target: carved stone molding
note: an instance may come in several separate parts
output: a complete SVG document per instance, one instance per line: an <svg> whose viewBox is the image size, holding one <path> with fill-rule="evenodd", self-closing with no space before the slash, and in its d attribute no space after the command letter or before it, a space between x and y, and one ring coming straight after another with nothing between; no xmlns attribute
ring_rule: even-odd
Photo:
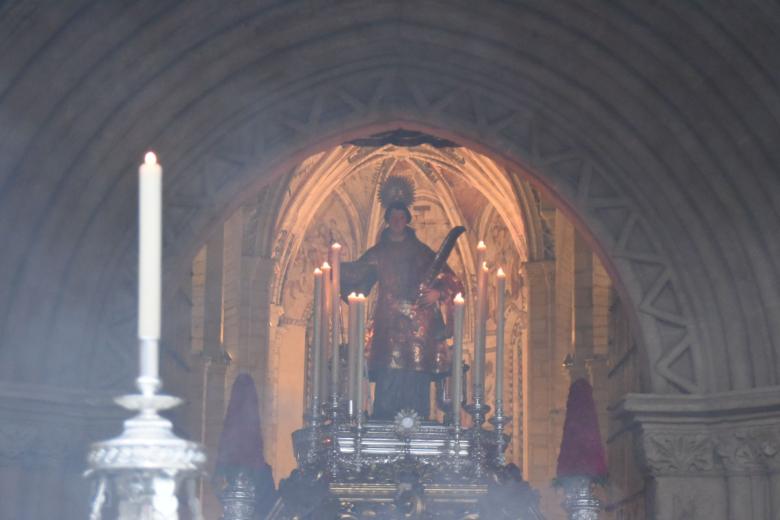
<svg viewBox="0 0 780 520"><path fill-rule="evenodd" d="M716 439L716 452L728 475L768 473L774 473L780 469L780 428L780 424L763 426L750 426L718 433Z"/></svg>
<svg viewBox="0 0 780 520"><path fill-rule="evenodd" d="M759 451L756 450L756 445L746 436L744 431L733 431L719 434L716 438L716 443L715 450L725 470L730 474L753 474L763 472L762 462Z"/></svg>
<svg viewBox="0 0 780 520"><path fill-rule="evenodd" d="M653 428L643 429L639 434L638 444L643 465L655 477L663 476L759 475L780 472L780 424L768 426L744 426L735 428L731 426L719 426L704 432L688 427L676 430L657 430Z"/></svg>
<svg viewBox="0 0 780 520"><path fill-rule="evenodd" d="M629 394L614 413L623 420L626 427L634 430L640 461L651 476L658 477L668 476L759 475L780 471L780 386L749 391L699 396L665 396Z"/></svg>
<svg viewBox="0 0 780 520"><path fill-rule="evenodd" d="M653 476L672 475L684 476L694 474L714 474L719 470L715 458L715 452L713 440L710 435L691 432L659 431L642 432L640 446L644 465Z"/></svg>

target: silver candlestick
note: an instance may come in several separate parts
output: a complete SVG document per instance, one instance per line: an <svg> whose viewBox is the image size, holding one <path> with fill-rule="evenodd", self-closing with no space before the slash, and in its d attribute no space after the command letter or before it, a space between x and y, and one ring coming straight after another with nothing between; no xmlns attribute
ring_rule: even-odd
<svg viewBox="0 0 780 520"><path fill-rule="evenodd" d="M505 427L506 424L510 423L511 417L504 415L503 404L503 400L496 400L496 410L493 417L489 421L494 427L494 431L496 438L496 445L495 464L498 466L502 466L506 465L505 452L507 445L507 437L504 433Z"/></svg>
<svg viewBox="0 0 780 520"><path fill-rule="evenodd" d="M562 505L567 512L569 520L598 520L601 507L601 502L593 493L593 479L586 476L579 477L566 477L561 479L565 495L565 499Z"/></svg>
<svg viewBox="0 0 780 520"><path fill-rule="evenodd" d="M476 478L482 478L485 472L486 454L482 436L485 432L482 427L485 421L486 415L490 410L490 406L484 403L482 394L474 392L473 403L467 406L467 410L472 417L471 438L471 450L470 455L474 464Z"/></svg>
<svg viewBox="0 0 780 520"><path fill-rule="evenodd" d="M87 456L89 469L86 474L98 480L98 489L91 508L90 520L100 520L107 492L118 497L118 520L178 520L177 487L187 481L191 517L195 520L203 520L193 481L200 475L206 459L203 449L196 443L179 438L173 434L171 422L160 416L158 412L177 406L182 401L175 397L157 394L161 384L159 373L159 346L161 315L162 233L162 170L153 152L148 152L139 170L139 269L138 302L139 374L135 382L140 394L116 398L117 404L137 414L124 422L123 434L113 439L93 444Z"/></svg>
<svg viewBox="0 0 780 520"><path fill-rule="evenodd" d="M92 444L87 457L88 467L87 476L99 480L98 490L93 502L90 520L99 520L106 493L110 490L118 499L118 520L178 520L178 503L176 492L182 483L196 479L201 475L206 458L204 451L199 444L179 438L173 434L171 422L159 415L159 411L172 408L180 404L181 400L172 396L155 394L159 382L150 383L149 378L138 377L137 385L141 393L117 398L115 402L124 408L139 413L125 421L122 435L113 439ZM203 520L199 502L195 494L195 486L186 486L190 495L188 500L193 520Z"/></svg>
<svg viewBox="0 0 780 520"><path fill-rule="evenodd" d="M255 484L251 476L242 471L226 479L225 488L219 493L219 498L223 506L223 515L221 520L254 520L255 516L256 502L256 493Z"/></svg>

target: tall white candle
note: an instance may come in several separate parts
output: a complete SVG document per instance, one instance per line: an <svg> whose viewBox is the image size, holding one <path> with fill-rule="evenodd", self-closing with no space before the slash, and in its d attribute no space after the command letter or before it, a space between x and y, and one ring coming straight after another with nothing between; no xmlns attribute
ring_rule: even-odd
<svg viewBox="0 0 780 520"><path fill-rule="evenodd" d="M143 163L139 169L139 306L138 336L143 339L160 339L161 301L162 199L162 170L153 152L148 152Z"/></svg>
<svg viewBox="0 0 780 520"><path fill-rule="evenodd" d="M320 267L323 273L322 291L323 295L322 318L321 323L323 356L326 361L329 349L330 341L329 329L329 314L328 310L329 306L331 292L330 281L330 275L331 269L330 264L326 261ZM327 372L327 361L323 362L323 378L322 384L323 388L323 396L328 396L327 389L330 382L332 385L332 377L330 380L324 376Z"/></svg>
<svg viewBox="0 0 780 520"><path fill-rule="evenodd" d="M159 385L159 342L161 327L161 274L162 252L162 169L152 151L145 155L144 162L139 169L139 259L138 314L139 358L139 387L144 394L153 393Z"/></svg>
<svg viewBox="0 0 780 520"><path fill-rule="evenodd" d="M357 295L353 292L348 296L349 312L349 341L348 364L348 413L353 416L357 408L357 389L358 381L357 362L358 348L357 325Z"/></svg>
<svg viewBox="0 0 780 520"><path fill-rule="evenodd" d="M484 382L482 379L484 359L484 345L479 344L484 336L483 331L484 323L481 318L482 298L483 286L486 281L482 278L482 267L485 261L487 247L484 241L480 240L477 245L476 279L477 283L474 311L475 318L474 339L474 364L472 372L472 380L474 397L478 394L482 394Z"/></svg>
<svg viewBox="0 0 780 520"><path fill-rule="evenodd" d="M340 309L341 305L340 282L340 259L341 245L338 243L333 243L330 249L331 281L331 330L332 335L331 342L335 349L338 350L341 343L341 330Z"/></svg>
<svg viewBox="0 0 780 520"><path fill-rule="evenodd" d="M340 357L339 341L334 341L335 336L331 335L330 340L332 356L331 357L331 396L339 396L339 379ZM323 265L323 271L325 280L326 294L327 300L330 303L331 319L334 315L332 308L334 300L333 293L339 290L333 286L331 272L332 274L332 267L327 261ZM331 331L335 323L330 323Z"/></svg>
<svg viewBox="0 0 780 520"><path fill-rule="evenodd" d="M484 397L484 376L485 354L486 327L487 307L487 276L488 270L486 262L483 261L478 272L478 293L477 297L475 347L474 372L473 377L475 398L477 394L481 397Z"/></svg>
<svg viewBox="0 0 780 520"><path fill-rule="evenodd" d="M321 394L320 393L322 366L322 329L321 325L322 305L322 272L319 268L315 268L314 273L314 298L313 321L312 327L313 333L312 378L311 414L312 418L319 416L319 411Z"/></svg>
<svg viewBox="0 0 780 520"><path fill-rule="evenodd" d="M504 337L505 319L504 315L505 301L506 276L502 268L499 267L497 273L497 294L496 317L496 323L497 327L496 340L496 405L497 410L503 402L504 366Z"/></svg>
<svg viewBox="0 0 780 520"><path fill-rule="evenodd" d="M361 292L357 297L357 347L358 352L357 359L357 377L356 406L358 427L362 424L363 396L363 371L364 349L365 333L366 297Z"/></svg>
<svg viewBox="0 0 780 520"><path fill-rule="evenodd" d="M481 272L482 268L486 261L486 253L487 249L486 245L484 241L480 240L477 246L477 255L476 272L477 286L476 295L477 311L479 308L479 299L482 289L482 285L488 281L481 278Z"/></svg>
<svg viewBox="0 0 780 520"><path fill-rule="evenodd" d="M463 388L462 374L463 340L463 326L465 302L461 292L454 297L454 349L452 363L452 408L453 426L457 429L461 426L460 413L461 403Z"/></svg>
<svg viewBox="0 0 780 520"><path fill-rule="evenodd" d="M477 268L477 273L481 267L486 260L486 252L487 248L484 241L480 240L477 245L477 260L476 264Z"/></svg>

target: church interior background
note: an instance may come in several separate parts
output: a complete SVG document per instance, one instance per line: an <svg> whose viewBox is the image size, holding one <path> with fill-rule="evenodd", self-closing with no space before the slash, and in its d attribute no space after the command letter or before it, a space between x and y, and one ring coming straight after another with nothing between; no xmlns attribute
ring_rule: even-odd
<svg viewBox="0 0 780 520"><path fill-rule="evenodd" d="M455 225L464 225L468 232L448 261L461 280L470 280L464 297L474 302L476 243L483 238L488 246L487 261L509 272L505 335L508 343L505 378L506 405L513 419L508 459L522 467L531 483L544 490L546 518L561 518L560 498L551 487L562 432L567 392L572 380L585 375L594 386L605 440L610 430L609 410L626 391L641 391L640 369L628 325L604 267L569 219L532 187L522 172L506 170L485 156L462 147L404 146L392 145L359 146L342 145L309 157L236 211L208 239L193 259L192 280L184 280L187 297L181 301L182 328L192 327L191 343L182 342L181 359L208 354L219 366L173 376L185 365L169 364L170 380L182 379L179 395L198 395L216 391L216 399L188 400L181 423L189 425L188 433L199 432L208 447L216 449L229 387L239 372L249 372L261 386L264 451L277 480L286 477L296 466L290 434L303 426L311 377L312 270L326 260L330 243L341 243L343 259L354 259L375 242L383 225L377 190L388 175L400 175L413 180L416 188L412 225L423 242L437 245ZM610 443L614 477L611 501L634 513L642 508L644 490L628 452L631 443L618 433ZM488 323L486 394L493 394L495 355L495 321ZM473 305L466 315L465 361L473 365ZM203 345L221 345L210 355ZM564 366L567 355L572 356L570 366Z"/></svg>
<svg viewBox="0 0 780 520"><path fill-rule="evenodd" d="M211 472L233 382L240 373L250 373L258 387L264 456L277 483L296 467L290 433L302 426L311 386L312 270L324 260L328 244L338 240L348 261L374 244L383 225L376 189L388 175L404 175L416 185L412 225L426 244L438 244L452 226L467 227L448 261L473 299L476 243L485 240L490 264L507 270L505 388L511 438L506 454L539 493L545 519L565 518L560 490L553 487L569 384L583 376L593 388L610 477L599 491L607 519L770 519L780 514L780 156L779 8L770 2L719 3L485 2L298 2L267 3L68 1L52 5L22 0L0 4L0 232L5 245L0 261L0 519L87 518L93 483L83 477L90 443L116 436L126 415L111 399L132 390L137 365L137 166L144 152L153 147L164 165L162 372L165 391L186 401L170 414L177 435L204 444ZM221 505L205 476L198 487L205 518L220 518ZM428 137L413 145L381 143L368 138L402 129ZM494 388L496 322L487 326L487 388ZM473 355L474 308L466 307L465 358Z"/></svg>

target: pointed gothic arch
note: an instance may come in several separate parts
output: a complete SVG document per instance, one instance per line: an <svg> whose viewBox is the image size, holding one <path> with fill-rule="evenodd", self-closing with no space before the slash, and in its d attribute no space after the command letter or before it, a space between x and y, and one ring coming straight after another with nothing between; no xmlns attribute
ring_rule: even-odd
<svg viewBox="0 0 780 520"><path fill-rule="evenodd" d="M166 236L176 238L166 243L166 272L182 273L195 247L224 216L261 187L313 153L342 142L376 132L403 127L447 138L488 155L514 172L521 172L565 211L591 241L615 279L628 306L651 370L652 389L659 392L697 392L707 387L710 376L685 291L681 289L680 276L651 223L654 215L643 211L644 202L622 179L622 171L609 163L609 158L582 144L582 136L571 136L556 114L541 107L529 106L526 99L506 97L506 92L475 85L468 78L439 75L437 88L447 94L439 98L439 107L431 107L422 92L431 87L431 78L415 67L385 66L328 79L307 91L289 92L241 121L190 164L202 166L177 171L166 194ZM345 109L342 98L361 89L363 102ZM191 192L193 186L213 184L217 178L221 183L210 192ZM238 156L235 144L253 142L253 151ZM179 208L196 208L183 222ZM308 127L301 127L296 121L311 120ZM314 115L326 112L331 116L330 120ZM477 113L466 108L475 106L482 107ZM229 162L223 159L229 152L234 159Z"/></svg>

